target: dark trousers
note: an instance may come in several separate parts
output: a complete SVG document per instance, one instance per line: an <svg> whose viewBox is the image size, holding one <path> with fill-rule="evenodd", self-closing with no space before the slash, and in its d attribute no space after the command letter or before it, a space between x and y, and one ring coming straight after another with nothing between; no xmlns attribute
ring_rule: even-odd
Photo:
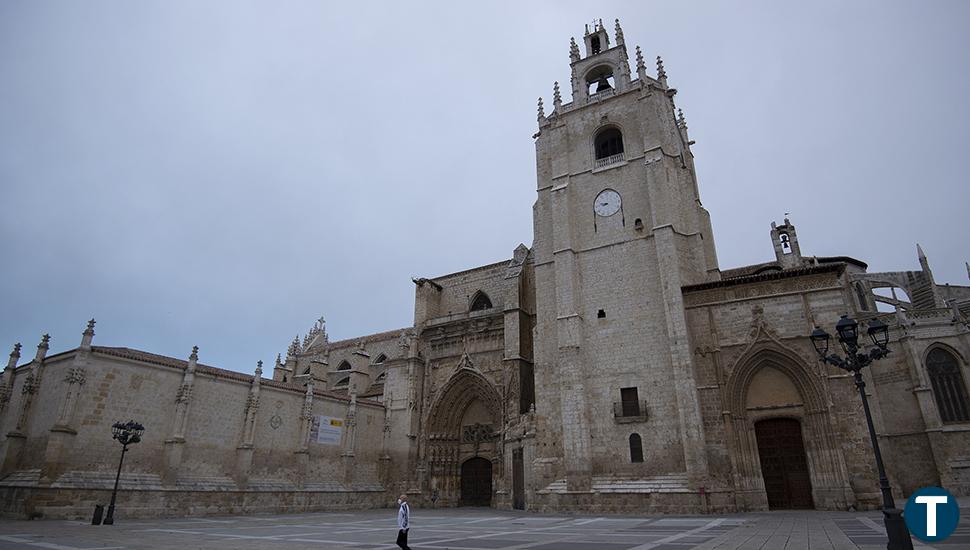
<svg viewBox="0 0 970 550"><path fill-rule="evenodd" d="M408 536L408 529L402 529L404 530L399 530L399 532L396 543L402 550L410 550L407 542Z"/></svg>

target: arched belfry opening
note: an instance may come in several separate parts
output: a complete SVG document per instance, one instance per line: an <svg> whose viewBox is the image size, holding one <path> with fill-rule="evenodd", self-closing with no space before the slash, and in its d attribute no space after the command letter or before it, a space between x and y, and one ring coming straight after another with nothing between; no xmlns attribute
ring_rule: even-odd
<svg viewBox="0 0 970 550"><path fill-rule="evenodd" d="M594 148L596 160L601 160L623 154L624 150L623 139L622 134L618 128L610 127L600 131L596 136L594 140Z"/></svg>
<svg viewBox="0 0 970 550"><path fill-rule="evenodd" d="M431 408L426 452L429 492L438 494L438 504L446 506L491 506L493 489L501 474L500 451L502 420L501 396L490 381L478 371L468 368L462 368L454 374L441 390Z"/></svg>
<svg viewBox="0 0 970 550"><path fill-rule="evenodd" d="M587 73L586 80L587 91L590 96L595 94L615 89L615 81L613 68L608 65L600 65Z"/></svg>

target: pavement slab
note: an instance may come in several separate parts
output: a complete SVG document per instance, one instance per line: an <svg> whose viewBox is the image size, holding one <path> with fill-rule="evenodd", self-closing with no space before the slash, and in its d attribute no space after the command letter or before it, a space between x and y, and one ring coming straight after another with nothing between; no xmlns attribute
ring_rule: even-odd
<svg viewBox="0 0 970 550"><path fill-rule="evenodd" d="M410 544L416 550L738 550L872 550L885 548L886 540L880 512L773 512L707 516L647 516L550 515L480 509L412 509ZM338 513L306 513L287 515L227 516L195 518L117 519L114 526L93 526L86 522L55 520L0 520L0 550L153 550L160 549L183 550L282 550L325 549L395 550L396 508ZM914 548L954 550L970 547L970 519L964 516L956 533L945 542L927 546L914 539Z"/></svg>

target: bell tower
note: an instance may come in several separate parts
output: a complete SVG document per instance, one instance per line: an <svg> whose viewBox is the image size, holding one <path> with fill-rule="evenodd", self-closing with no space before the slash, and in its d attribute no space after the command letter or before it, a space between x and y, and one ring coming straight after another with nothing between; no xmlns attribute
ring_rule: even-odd
<svg viewBox="0 0 970 550"><path fill-rule="evenodd" d="M719 278L709 213L701 206L685 119L676 113L673 90L658 56L656 76L648 76L639 46L636 50L636 76L631 75L623 32L617 19L613 42L600 20L585 29L585 56L574 39L570 40L571 102L564 102L555 83L552 111L547 117L540 98L536 145L538 198L534 208L536 303L536 412L549 425L536 451L545 464L556 464L547 475L553 481L565 479L568 490L589 491L593 478L613 468L631 475L683 474L696 486L703 485L707 472L704 437L680 287ZM642 464L617 466L616 449L633 448L635 434L638 447L644 441ZM635 400L638 413L632 423L623 418Z"/></svg>

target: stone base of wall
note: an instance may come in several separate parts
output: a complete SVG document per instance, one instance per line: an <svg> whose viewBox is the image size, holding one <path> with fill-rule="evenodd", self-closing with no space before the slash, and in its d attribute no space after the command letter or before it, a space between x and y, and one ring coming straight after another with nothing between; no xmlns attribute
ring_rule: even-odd
<svg viewBox="0 0 970 550"><path fill-rule="evenodd" d="M394 502L384 491L316 491L312 490L264 491L193 491L177 490L119 490L115 512L117 518L178 517L232 514L287 513L383 508ZM0 488L0 516L14 518L47 518L81 520L91 520L96 504L109 505L112 491L103 489L28 487L7 486Z"/></svg>
<svg viewBox="0 0 970 550"><path fill-rule="evenodd" d="M536 494L533 500L527 502L527 510L535 512L577 512L603 514L615 513L620 514L716 514L732 513L737 511L732 492L710 492L703 494L695 492L646 492L640 493L566 492L558 493Z"/></svg>

